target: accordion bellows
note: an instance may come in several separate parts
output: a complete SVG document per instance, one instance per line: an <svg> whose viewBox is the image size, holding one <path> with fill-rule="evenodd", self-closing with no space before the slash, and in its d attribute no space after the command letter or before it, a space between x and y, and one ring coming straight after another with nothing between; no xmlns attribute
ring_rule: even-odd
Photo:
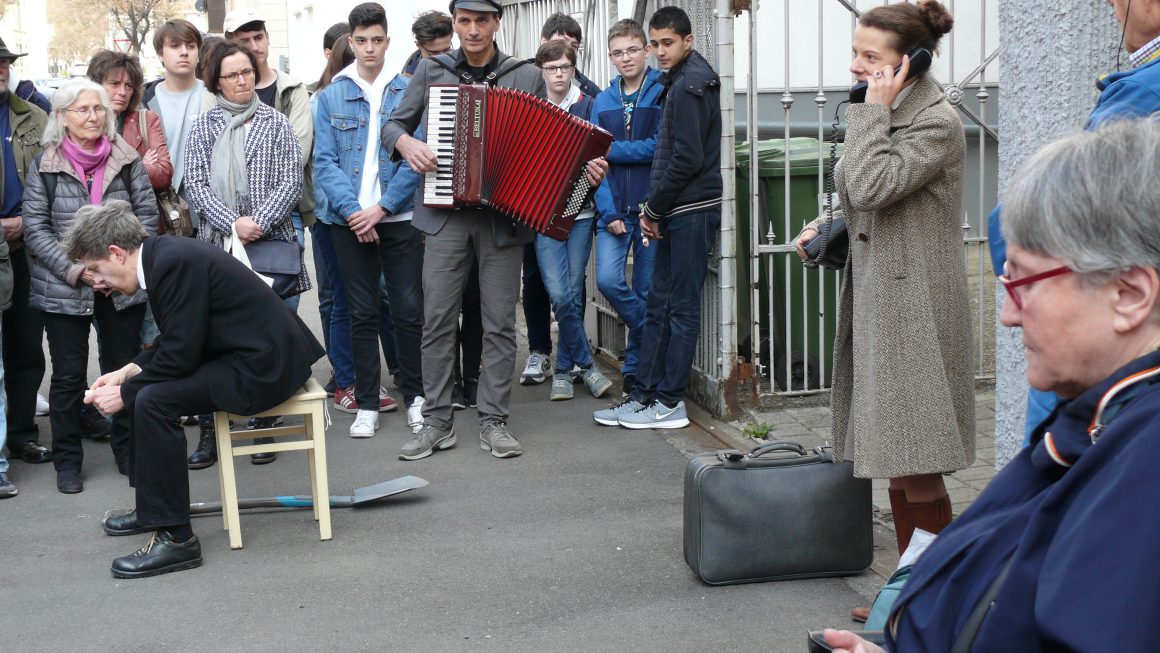
<svg viewBox="0 0 1160 653"><path fill-rule="evenodd" d="M434 84L428 88L427 142L438 158L437 170L424 176L424 207L456 207L487 206L551 238L565 241L576 217L597 190L588 183L585 167L589 160L606 155L613 138L610 133L542 99L519 90L478 85Z"/></svg>

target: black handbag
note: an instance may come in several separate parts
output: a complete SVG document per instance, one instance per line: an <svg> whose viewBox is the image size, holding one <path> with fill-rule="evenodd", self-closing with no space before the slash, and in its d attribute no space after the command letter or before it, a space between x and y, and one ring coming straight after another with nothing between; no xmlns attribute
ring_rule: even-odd
<svg viewBox="0 0 1160 653"><path fill-rule="evenodd" d="M837 139L839 121L837 113L832 127L831 142L830 165L826 175L826 221L818 226L818 234L804 246L807 257L802 263L808 268L816 268L820 266L828 269L839 270L843 269L849 255L849 239L845 217L835 217L833 208L834 172L836 167Z"/></svg>
<svg viewBox="0 0 1160 653"><path fill-rule="evenodd" d="M157 200L160 218L159 233L163 235L168 234L180 236L189 236L193 235L192 213L186 201L170 186L162 189L153 189ZM150 148L145 109L138 109L138 126L139 134L146 150Z"/></svg>
<svg viewBox="0 0 1160 653"><path fill-rule="evenodd" d="M253 271L263 276L273 279L272 290L283 299L299 294L298 279L301 272L301 259L298 243L273 239L261 239L245 245L245 250Z"/></svg>
<svg viewBox="0 0 1160 653"><path fill-rule="evenodd" d="M688 565L705 582L713 585L858 574L868 568L873 561L871 485L870 480L854 478L851 462L834 463L829 446L808 450L793 442L773 442L755 448L747 453L734 450L694 456L688 464L684 481L684 556Z"/></svg>

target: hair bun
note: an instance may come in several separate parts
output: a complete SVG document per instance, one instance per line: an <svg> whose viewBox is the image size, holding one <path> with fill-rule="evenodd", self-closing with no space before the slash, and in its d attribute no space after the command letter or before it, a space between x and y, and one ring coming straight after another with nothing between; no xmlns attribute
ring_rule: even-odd
<svg viewBox="0 0 1160 653"><path fill-rule="evenodd" d="M954 23L954 19L951 13L946 9L944 5L937 0L920 0L917 5L920 14L929 27L931 31L937 38L950 32Z"/></svg>

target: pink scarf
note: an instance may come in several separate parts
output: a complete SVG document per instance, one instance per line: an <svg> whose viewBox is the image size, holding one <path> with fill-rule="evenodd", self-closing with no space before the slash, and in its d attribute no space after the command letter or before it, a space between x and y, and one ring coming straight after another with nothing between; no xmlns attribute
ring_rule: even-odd
<svg viewBox="0 0 1160 653"><path fill-rule="evenodd" d="M102 205L103 183L106 164L111 151L111 143L105 135L101 136L92 152L87 152L75 143L67 135L62 141L60 149L62 154L73 166L79 177L83 180L92 179L89 187L90 193L90 203L94 205Z"/></svg>

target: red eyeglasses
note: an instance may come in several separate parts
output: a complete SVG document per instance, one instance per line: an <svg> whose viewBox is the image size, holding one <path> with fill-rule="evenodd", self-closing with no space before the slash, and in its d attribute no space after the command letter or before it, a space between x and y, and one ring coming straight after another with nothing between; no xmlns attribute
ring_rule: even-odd
<svg viewBox="0 0 1160 653"><path fill-rule="evenodd" d="M1050 278L1074 272L1071 268L1065 265L1023 278L1011 280L1007 273L1007 264L1004 264L1004 270L1005 274L999 276L998 279L1003 285L1012 301L1018 309L1022 310L1022 299L1020 294L1016 290L1017 288Z"/></svg>

